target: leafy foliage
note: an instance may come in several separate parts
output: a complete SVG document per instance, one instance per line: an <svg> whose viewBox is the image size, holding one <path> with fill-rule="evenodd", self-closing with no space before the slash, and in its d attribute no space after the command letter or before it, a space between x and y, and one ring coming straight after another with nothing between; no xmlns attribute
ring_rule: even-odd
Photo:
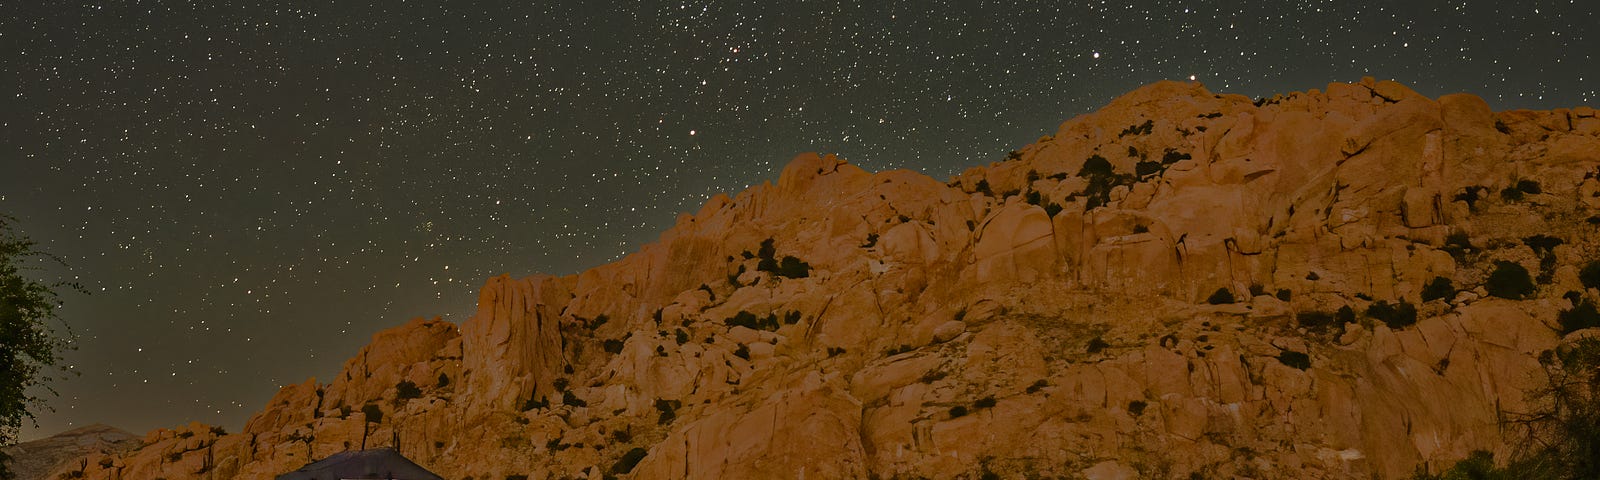
<svg viewBox="0 0 1600 480"><path fill-rule="evenodd" d="M1591 261L1582 268L1579 273L1579 278L1583 285L1588 288L1600 288L1600 261Z"/></svg>
<svg viewBox="0 0 1600 480"><path fill-rule="evenodd" d="M1455 289L1450 279L1442 277L1436 276L1424 286L1421 292L1421 301L1426 302L1438 299L1448 299L1455 293Z"/></svg>
<svg viewBox="0 0 1600 480"><path fill-rule="evenodd" d="M610 469L611 474L618 475L630 473L637 464L648 455L648 451L641 447L636 447L626 452L622 456Z"/></svg>
<svg viewBox="0 0 1600 480"><path fill-rule="evenodd" d="M1305 353L1286 350L1280 353L1277 358L1284 365L1301 370L1305 370L1311 367L1311 361L1309 356Z"/></svg>
<svg viewBox="0 0 1600 480"><path fill-rule="evenodd" d="M1135 175L1120 174L1116 173L1113 166L1103 157L1099 155L1093 155L1081 166L1077 175L1086 180L1088 184L1083 193L1087 197L1085 209L1090 210L1106 204L1110 201L1111 192L1117 185L1132 185L1136 179Z"/></svg>
<svg viewBox="0 0 1600 480"><path fill-rule="evenodd" d="M1379 301L1370 305L1365 312L1366 316L1383 321L1390 329L1401 329L1415 324L1417 320L1417 311L1414 305L1403 301L1396 304L1391 304L1385 301Z"/></svg>
<svg viewBox="0 0 1600 480"><path fill-rule="evenodd" d="M1563 335L1582 329L1600 327L1600 312L1594 303L1587 300L1576 302L1573 308L1559 312L1558 319Z"/></svg>
<svg viewBox="0 0 1600 480"><path fill-rule="evenodd" d="M1206 303L1213 305L1233 304L1236 301L1231 291L1224 287L1217 290L1207 298Z"/></svg>
<svg viewBox="0 0 1600 480"><path fill-rule="evenodd" d="M401 400L419 398L421 397L422 393L420 389L415 383L408 380L403 380L396 385L397 399Z"/></svg>
<svg viewBox="0 0 1600 480"><path fill-rule="evenodd" d="M1535 288L1533 281L1527 270L1517 262L1503 261L1495 261L1495 270L1488 276L1485 287L1489 295L1509 299L1522 299L1533 293Z"/></svg>
<svg viewBox="0 0 1600 480"><path fill-rule="evenodd" d="M56 310L60 303L58 288L82 291L77 285L65 283L47 284L28 277L37 268L26 265L28 261L38 259L59 260L35 249L36 243L17 231L14 219L0 214L0 446L14 444L24 419L32 420L38 408L49 409L40 396L29 392L34 386L43 386L54 378L48 375L61 359L60 354L69 348L70 330L61 335L50 326L51 321L60 322ZM4 453L0 453L0 478L10 477Z"/></svg>

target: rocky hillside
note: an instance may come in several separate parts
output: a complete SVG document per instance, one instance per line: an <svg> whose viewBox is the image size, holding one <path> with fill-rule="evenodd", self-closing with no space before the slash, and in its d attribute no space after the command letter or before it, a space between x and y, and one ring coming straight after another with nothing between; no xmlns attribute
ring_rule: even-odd
<svg viewBox="0 0 1600 480"><path fill-rule="evenodd" d="M60 433L49 437L6 447L2 450L13 460L7 465L18 480L43 480L57 478L48 474L55 470L70 471L85 468L82 463L88 455L102 456L117 454L137 446L136 436L120 429L100 424L95 424Z"/></svg>
<svg viewBox="0 0 1600 480"><path fill-rule="evenodd" d="M1210 92L1197 83L1162 82L1136 90L993 163L941 182L911 171L866 172L832 156L802 155L785 168L776 183L713 199L632 256L576 275L490 278L480 293L477 314L461 325L420 319L380 333L330 381L286 386L238 433L225 435L201 425L148 433L138 451L89 457L81 472L92 479L261 479L349 448L392 444L419 463L451 479L636 478L1403 478L1421 464L1443 467L1479 449L1506 456L1514 445L1504 419L1533 408L1526 393L1547 381L1539 355L1588 332L1599 285L1585 285L1581 267L1600 256L1600 121L1594 109L1495 112L1471 94L1429 99L1397 83L1368 80L1258 100Z"/></svg>

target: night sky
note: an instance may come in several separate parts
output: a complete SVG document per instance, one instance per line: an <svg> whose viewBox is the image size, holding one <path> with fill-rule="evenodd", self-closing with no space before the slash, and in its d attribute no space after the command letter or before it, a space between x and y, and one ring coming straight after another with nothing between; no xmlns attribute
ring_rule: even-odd
<svg viewBox="0 0 1600 480"><path fill-rule="evenodd" d="M1196 79L1215 91L1258 97L1371 76L1396 79L1430 96L1462 91L1482 95L1496 110L1600 104L1600 3L1591 0L1414 2L1309 0L974 2L970 1L530 2L512 7L442 1L292 2L293 6L219 6L206 2L52 2L24 0L0 7L0 212L17 217L24 232L70 264L42 274L82 282L91 295L67 294L62 315L81 338L66 360L80 375L55 384L61 395L27 438L100 421L136 432L198 420L235 430L283 384L329 377L377 331L420 315L465 321L483 280L497 274L574 273L632 252L717 192L735 192L775 177L787 159L806 151L834 152L870 170L911 168L942 179L969 166L987 163L1138 86L1162 79Z"/></svg>

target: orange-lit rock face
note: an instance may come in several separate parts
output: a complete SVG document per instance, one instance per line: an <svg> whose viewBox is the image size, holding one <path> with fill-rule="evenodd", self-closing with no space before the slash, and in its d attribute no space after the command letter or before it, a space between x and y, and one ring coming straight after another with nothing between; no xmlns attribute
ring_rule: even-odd
<svg viewBox="0 0 1600 480"><path fill-rule="evenodd" d="M1592 109L1495 113L1469 94L1430 99L1392 82L1365 82L1265 99L1213 94L1195 83L1164 82L1141 88L990 165L975 167L944 183L905 170L871 174L831 156L800 155L771 183L713 200L631 256L574 276L490 279L480 294L478 313L460 326L422 319L381 333L331 382L286 386L239 434L219 435L202 426L150 433L143 448L87 461L87 478L266 478L346 448L398 444L404 454L448 478L555 478L629 473L634 478L955 478L991 470L1005 477L1255 476L1290 478L1400 477L1423 462L1448 463L1475 449L1507 452L1496 419L1527 408L1523 393L1543 380L1535 357L1561 341L1551 327L1568 291L1585 292L1575 268L1597 244L1589 219L1600 205L1600 120ZM1541 279L1535 295L1525 300L1491 298L1481 286L1495 261L1516 262ZM1417 322L1393 327L1361 313L1377 301L1416 305ZM1442 276L1458 288L1443 300L1421 301L1423 285ZM1521 240L1538 233L1563 239L1562 245L1536 252ZM1357 321L1343 324L1334 313L1348 305Z"/></svg>

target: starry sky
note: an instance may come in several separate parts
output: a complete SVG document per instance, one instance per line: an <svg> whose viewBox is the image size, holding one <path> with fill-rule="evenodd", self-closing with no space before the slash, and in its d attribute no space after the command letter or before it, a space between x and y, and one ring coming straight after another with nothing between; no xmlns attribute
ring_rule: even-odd
<svg viewBox="0 0 1600 480"><path fill-rule="evenodd" d="M712 196L774 179L786 160L806 151L834 152L870 170L909 168L940 178L991 161L1138 86L1162 79L1196 79L1215 91L1259 97L1370 76L1401 81L1430 96L1463 91L1482 95L1496 110L1600 104L1599 3L1591 0L1410 2L1332 0L896 1L463 2L382 0L245 5L252 2L103 1L5 2L0 15L0 212L18 218L22 230L69 265L44 267L39 275L82 282L90 294L68 294L61 314L80 339L65 361L77 375L53 384L60 395L24 439L100 421L136 432L198 420L235 430L282 385L329 377L377 331L420 315L465 321L483 279L497 274L574 273L630 253Z"/></svg>

